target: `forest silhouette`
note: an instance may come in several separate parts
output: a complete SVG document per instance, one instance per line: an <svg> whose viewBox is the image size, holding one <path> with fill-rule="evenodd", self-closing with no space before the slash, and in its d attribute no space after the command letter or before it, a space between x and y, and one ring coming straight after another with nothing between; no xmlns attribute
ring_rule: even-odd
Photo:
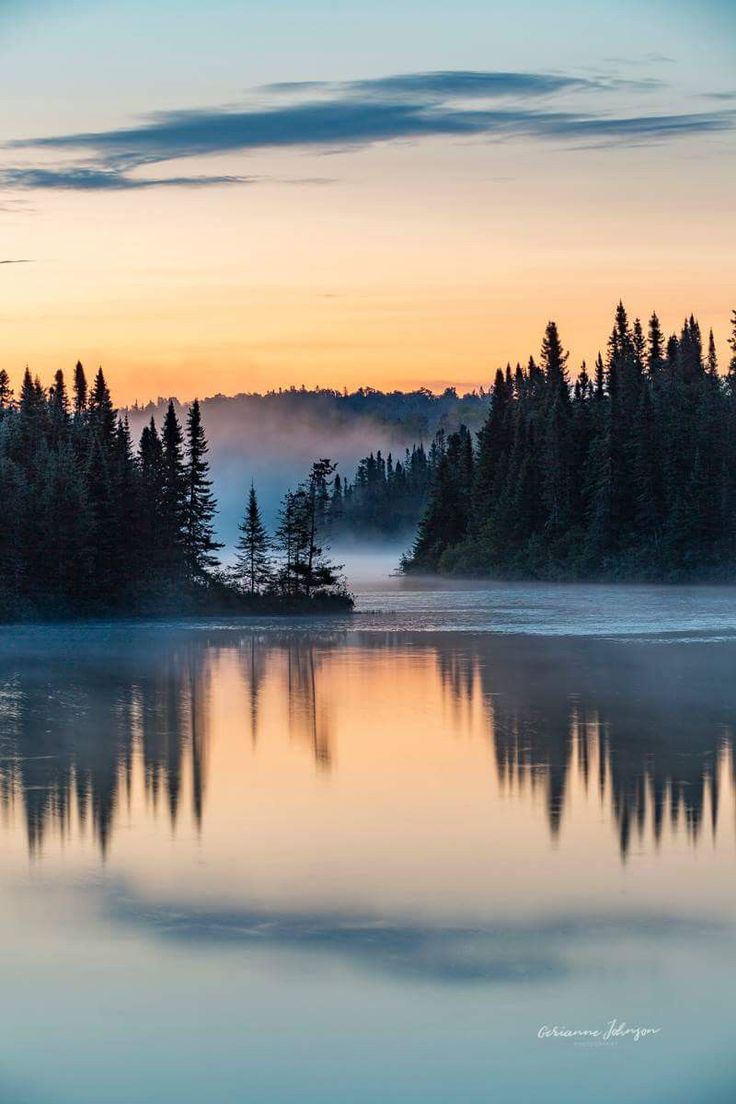
<svg viewBox="0 0 736 1104"><path fill-rule="evenodd" d="M213 523L217 508L209 472L208 448L199 400L190 403L184 429L170 401L160 428L153 417L143 429L138 449L134 451L127 419L118 416L101 368L89 389L82 364L77 363L71 396L61 370L48 390L26 370L16 402L5 370L0 373L0 615L5 621L64 617L196 614L216 612L304 612L311 608L339 610L353 606L336 570L318 542L317 510L331 483L334 466L327 460L316 461L304 480L286 494L278 531L273 537L262 526L254 490L249 495L236 565L223 571Z"/></svg>
<svg viewBox="0 0 736 1104"><path fill-rule="evenodd" d="M623 304L619 304L605 359L600 354L591 374L585 364L571 386L566 355L555 322L547 325L540 360L496 373L487 420L475 440L464 426L446 438L414 545L403 561L406 570L517 578L661 581L733 579L736 568L736 311L730 345L733 354L725 376L720 376L713 333L705 344L697 321L691 315L678 335L665 339L656 313L650 319L647 336L638 319L631 325Z"/></svg>

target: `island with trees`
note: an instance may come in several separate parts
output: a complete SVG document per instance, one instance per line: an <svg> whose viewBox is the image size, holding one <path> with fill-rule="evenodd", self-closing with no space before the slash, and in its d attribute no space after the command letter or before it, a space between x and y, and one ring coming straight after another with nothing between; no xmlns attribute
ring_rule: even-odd
<svg viewBox="0 0 736 1104"><path fill-rule="evenodd" d="M216 512L199 401L190 404L184 428L170 402L160 428L152 417L134 450L127 421L117 415L101 368L89 388L82 364L76 365L71 395L61 370L48 390L26 370L18 398L14 398L7 373L0 370L0 618L6 622L34 619L129 616L181 616L216 613L279 614L350 611L353 605L337 566L328 558L317 526L320 504L330 495L335 467L330 460L318 460L302 483L285 495L277 532L270 537L262 523L254 488L250 490L235 562L226 569L220 566L213 522Z"/></svg>

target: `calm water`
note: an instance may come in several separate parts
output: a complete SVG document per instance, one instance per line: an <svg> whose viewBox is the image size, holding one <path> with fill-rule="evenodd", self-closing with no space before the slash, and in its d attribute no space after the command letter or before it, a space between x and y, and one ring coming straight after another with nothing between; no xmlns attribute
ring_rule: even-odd
<svg viewBox="0 0 736 1104"><path fill-rule="evenodd" d="M732 747L736 714L736 591L718 589L403 586L362 584L357 617L313 623L204 624L4 630L0 646L0 944L2 987L0 1101L15 1104L193 1104L197 1102L561 1102L727 1102L736 1098L732 1013L736 988L736 817ZM605 1031L610 1020L659 1030L649 1037L537 1038L542 1026Z"/></svg>

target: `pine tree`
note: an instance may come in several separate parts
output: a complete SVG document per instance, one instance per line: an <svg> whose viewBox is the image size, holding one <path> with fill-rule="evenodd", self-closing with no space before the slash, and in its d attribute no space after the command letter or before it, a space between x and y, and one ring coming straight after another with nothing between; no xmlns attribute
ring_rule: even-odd
<svg viewBox="0 0 736 1104"><path fill-rule="evenodd" d="M143 428L139 446L138 461L140 477L138 530L140 542L141 557L146 563L155 580L159 581L165 569L166 551L162 538L161 519L164 515L164 498L165 476L163 447L153 416L148 425Z"/></svg>
<svg viewBox="0 0 736 1104"><path fill-rule="evenodd" d="M486 420L478 435L478 447L474 473L473 512L476 528L480 533L491 521L494 501L502 478L502 467L511 443L511 428L508 416L509 407L512 400L504 373L499 369L496 374L492 390L490 409ZM436 498L437 491L436 486L431 495Z"/></svg>
<svg viewBox="0 0 736 1104"><path fill-rule="evenodd" d="M596 360L595 371L595 396L596 400L601 401L605 396L606 391L605 386L605 366L601 354L599 353Z"/></svg>
<svg viewBox="0 0 736 1104"><path fill-rule="evenodd" d="M162 436L162 489L160 506L159 529L163 570L168 578L173 580L183 578L186 568L187 508L187 475L184 463L182 430L174 408L173 401L170 401L165 415Z"/></svg>
<svg viewBox="0 0 736 1104"><path fill-rule="evenodd" d="M143 526L141 513L142 503L141 475L133 449L127 416L117 421L110 463L113 509L118 537L113 553L113 566L116 577L116 586L127 593L129 585L149 567L143 556L141 539ZM127 541L121 534L128 534Z"/></svg>
<svg viewBox="0 0 736 1104"><path fill-rule="evenodd" d="M203 427L199 401L195 399L190 407L187 419L187 435L185 485L186 495L184 545L187 568L191 578L200 579L219 564L215 552L223 546L215 540L213 521L216 511L216 505L212 491L207 458L208 446Z"/></svg>
<svg viewBox="0 0 736 1104"><path fill-rule="evenodd" d="M554 402L558 396L564 401L569 399L569 383L567 375L567 365L568 355L563 349L556 323L551 320L547 325L542 345L541 362L541 367L550 389L550 402Z"/></svg>
<svg viewBox="0 0 736 1104"><path fill-rule="evenodd" d="M54 378L54 383L50 390L50 399L52 408L57 411L62 415L68 414L68 399L63 371L60 369L56 371Z"/></svg>
<svg viewBox="0 0 736 1104"><path fill-rule="evenodd" d="M285 596L292 597L298 592L298 568L301 562L304 543L304 536L301 524L301 514L299 494L290 489L285 493L280 507L275 538L275 546L282 557L277 576L280 589Z"/></svg>
<svg viewBox="0 0 736 1104"><path fill-rule="evenodd" d="M552 537L562 534L569 522L572 495L571 448L571 418L569 385L566 366L569 355L563 350L556 324L550 321L546 329L542 347L541 366L547 386L546 410L544 414L542 437L544 480L543 489L548 511L548 527Z"/></svg>
<svg viewBox="0 0 736 1104"><path fill-rule="evenodd" d="M0 418L4 411L11 408L13 400L13 390L10 383L9 375L5 369L0 369Z"/></svg>
<svg viewBox="0 0 736 1104"><path fill-rule="evenodd" d="M711 329L709 333L708 351L706 363L707 371L712 380L718 380L718 359L717 352L713 330Z"/></svg>
<svg viewBox="0 0 736 1104"><path fill-rule="evenodd" d="M233 574L239 586L253 596L268 589L274 579L274 570L270 555L270 540L262 521L254 486L251 483L245 514L239 527L240 535L237 545L237 553Z"/></svg>
<svg viewBox="0 0 736 1104"><path fill-rule="evenodd" d="M278 574L278 582L283 593L304 598L308 600L318 595L332 594L343 589L340 574L341 566L332 562L327 555L328 548L321 543L318 507L321 488L326 481L329 490L335 466L330 459L322 459L315 462L306 480L294 491L288 491L282 502L276 534L276 546L281 556L281 564Z"/></svg>
<svg viewBox="0 0 736 1104"><path fill-rule="evenodd" d="M659 319L655 311L651 316L649 324L648 339L648 348L647 365L650 376L656 377L664 365L664 339Z"/></svg>
<svg viewBox="0 0 736 1104"><path fill-rule="evenodd" d="M114 442L117 420L116 414L102 368L99 367L88 402L88 410L90 422L104 450L111 450Z"/></svg>
<svg viewBox="0 0 736 1104"><path fill-rule="evenodd" d="M337 466L329 459L324 458L314 462L306 483L301 486L297 508L300 515L299 524L300 531L303 535L304 552L297 566L297 573L304 596L308 599L316 592L332 589L338 585L339 567L327 559L325 547L317 543L325 514L324 503L329 500L329 489Z"/></svg>
<svg viewBox="0 0 736 1104"><path fill-rule="evenodd" d="M87 407L88 395L86 377L82 364L79 360L75 365L74 384L74 412L79 417L85 412Z"/></svg>
<svg viewBox="0 0 736 1104"><path fill-rule="evenodd" d="M732 325L731 335L729 339L729 345L732 355L729 362L727 377L727 386L732 397L736 399L736 309L732 312L731 327Z"/></svg>

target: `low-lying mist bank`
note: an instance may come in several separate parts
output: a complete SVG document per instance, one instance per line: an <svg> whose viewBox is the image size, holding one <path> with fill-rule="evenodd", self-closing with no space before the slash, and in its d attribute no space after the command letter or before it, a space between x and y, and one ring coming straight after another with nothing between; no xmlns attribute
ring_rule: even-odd
<svg viewBox="0 0 736 1104"><path fill-rule="evenodd" d="M298 483L315 458L326 456L337 462L341 478L351 478L360 459L378 449L399 459L414 443L429 443L439 428L451 430L463 423L478 429L488 408L485 394L458 396L452 388L437 396L427 390L385 393L368 388L349 394L300 388L266 394L219 395L201 400L202 416L210 448L211 469L219 510L216 522L218 537L229 549L237 540L237 529L251 482L255 484L266 524L273 528L283 494ZM128 416L134 441L152 416L160 426L169 400L162 400L122 412ZM188 405L174 401L180 420L184 421Z"/></svg>
<svg viewBox="0 0 736 1104"><path fill-rule="evenodd" d="M411 541L411 536L407 534L406 541L376 542L364 542L348 541L337 538L331 544L331 557L341 565L350 590L355 591L393 585L397 582L400 575L400 559Z"/></svg>

